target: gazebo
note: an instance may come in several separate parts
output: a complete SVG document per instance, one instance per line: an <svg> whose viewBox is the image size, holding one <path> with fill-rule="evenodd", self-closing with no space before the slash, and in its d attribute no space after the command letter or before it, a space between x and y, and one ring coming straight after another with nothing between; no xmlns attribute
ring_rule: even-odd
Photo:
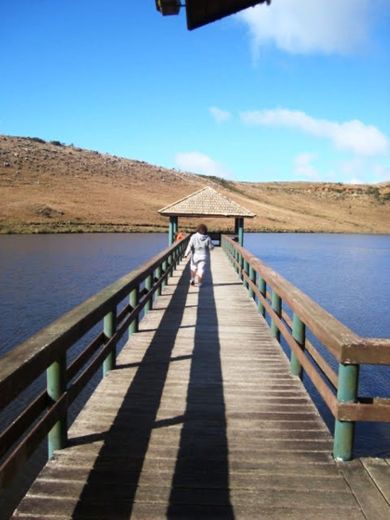
<svg viewBox="0 0 390 520"><path fill-rule="evenodd" d="M243 246L244 230L244 218L253 218L255 214L236 203L212 188L207 186L159 210L160 215L169 217L169 244L173 244L178 228L178 217L185 217L205 218L209 217L230 217L235 219L235 233L237 234L239 244Z"/></svg>

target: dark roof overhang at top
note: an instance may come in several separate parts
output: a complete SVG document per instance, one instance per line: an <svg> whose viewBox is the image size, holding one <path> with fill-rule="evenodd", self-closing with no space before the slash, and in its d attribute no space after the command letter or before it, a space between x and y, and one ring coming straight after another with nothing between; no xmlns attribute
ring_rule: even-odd
<svg viewBox="0 0 390 520"><path fill-rule="evenodd" d="M191 30L215 21L227 16L238 12L249 7L251 7L264 2L270 3L270 0L186 0L187 26L190 31Z"/></svg>
<svg viewBox="0 0 390 520"><path fill-rule="evenodd" d="M185 4L187 19L187 26L189 30L197 28L243 10L261 3L271 4L271 0L186 0ZM181 6L183 6L180 0L156 0L157 9L164 15L178 14Z"/></svg>

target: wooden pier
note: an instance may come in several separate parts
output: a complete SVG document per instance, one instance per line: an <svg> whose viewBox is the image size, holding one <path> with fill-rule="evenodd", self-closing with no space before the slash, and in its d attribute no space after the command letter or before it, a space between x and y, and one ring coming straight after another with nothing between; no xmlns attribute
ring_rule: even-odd
<svg viewBox="0 0 390 520"><path fill-rule="evenodd" d="M204 287L189 286L188 266L182 260L150 310L117 358L116 369L109 371L70 429L67 447L57 451L38 477L14 514L14 518L35 519L158 519L167 518L196 519L220 519L383 520L390 518L390 461L373 459L336 463L332 456L332 438L298 377L292 375L288 360L222 249L216 248L212 254L211 268Z"/></svg>

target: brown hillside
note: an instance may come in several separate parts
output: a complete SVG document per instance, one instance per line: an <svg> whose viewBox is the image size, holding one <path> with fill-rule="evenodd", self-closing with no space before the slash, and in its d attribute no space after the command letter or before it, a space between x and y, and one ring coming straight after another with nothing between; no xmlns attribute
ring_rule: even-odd
<svg viewBox="0 0 390 520"><path fill-rule="evenodd" d="M246 227L253 230L272 231L348 232L390 233L390 184L372 185L349 185L325 183L238 183L214 177L202 176L154 166L146 163L63 145L58 142L46 142L37 138L25 138L0 136L0 233L21 232L127 231L157 231L166 229L168 221L157 213L158 209L207 185L212 186L256 214L256 218L247 221ZM209 223L212 228L230 229L234 223L229 220L220 219ZM181 225L192 226L193 222L185 221Z"/></svg>

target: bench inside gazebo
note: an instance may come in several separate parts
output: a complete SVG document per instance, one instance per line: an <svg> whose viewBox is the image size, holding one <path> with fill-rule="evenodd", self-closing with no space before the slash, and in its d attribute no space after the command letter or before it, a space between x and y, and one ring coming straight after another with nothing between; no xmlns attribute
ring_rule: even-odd
<svg viewBox="0 0 390 520"><path fill-rule="evenodd" d="M240 245L243 245L244 239L244 218L255 218L255 214L231 200L224 195L212 188L207 186L159 210L160 215L169 217L169 244L173 243L178 232L179 228L179 217L198 218L235 218L234 232ZM210 235L212 239L220 240L216 233L211 232Z"/></svg>

